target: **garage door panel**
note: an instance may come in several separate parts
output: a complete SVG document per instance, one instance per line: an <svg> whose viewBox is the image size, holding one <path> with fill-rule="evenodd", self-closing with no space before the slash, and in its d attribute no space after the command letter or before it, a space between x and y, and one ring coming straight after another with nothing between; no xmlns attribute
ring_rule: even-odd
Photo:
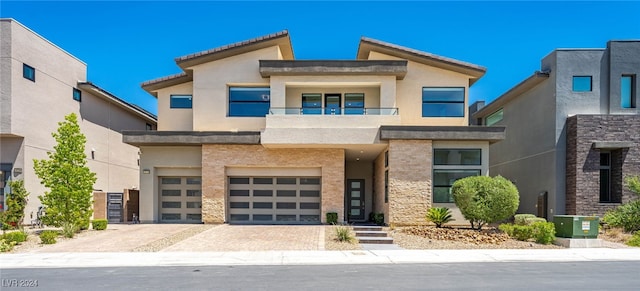
<svg viewBox="0 0 640 291"><path fill-rule="evenodd" d="M258 223L320 223L320 209L321 205L320 196L321 183L320 177L229 177L229 194L228 205L230 222Z"/></svg>
<svg viewBox="0 0 640 291"><path fill-rule="evenodd" d="M202 219L201 177L159 177L160 185L159 217L161 222L182 223L200 223Z"/></svg>

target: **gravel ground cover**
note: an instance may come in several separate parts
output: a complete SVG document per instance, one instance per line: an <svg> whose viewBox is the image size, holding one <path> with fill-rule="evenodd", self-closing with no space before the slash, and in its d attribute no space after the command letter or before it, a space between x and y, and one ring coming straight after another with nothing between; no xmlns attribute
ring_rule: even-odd
<svg viewBox="0 0 640 291"><path fill-rule="evenodd" d="M325 226L325 250L360 250L361 248L355 239L355 233L351 232L354 236L354 241L350 243L348 242L341 242L337 240L336 230L335 230L337 226L331 225L327 225L329 226Z"/></svg>

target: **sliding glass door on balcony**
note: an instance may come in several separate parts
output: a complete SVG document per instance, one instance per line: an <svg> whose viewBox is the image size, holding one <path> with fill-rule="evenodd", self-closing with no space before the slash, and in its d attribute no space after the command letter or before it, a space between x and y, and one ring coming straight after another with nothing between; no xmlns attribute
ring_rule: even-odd
<svg viewBox="0 0 640 291"><path fill-rule="evenodd" d="M325 94L325 114L328 115L338 115L342 114L341 109L341 94Z"/></svg>
<svg viewBox="0 0 640 291"><path fill-rule="evenodd" d="M322 114L322 95L313 93L314 94L303 94L302 97L302 108L301 113L304 114L313 114L318 115Z"/></svg>
<svg viewBox="0 0 640 291"><path fill-rule="evenodd" d="M344 114L362 115L365 113L364 110L364 94L362 93L346 93L345 95Z"/></svg>

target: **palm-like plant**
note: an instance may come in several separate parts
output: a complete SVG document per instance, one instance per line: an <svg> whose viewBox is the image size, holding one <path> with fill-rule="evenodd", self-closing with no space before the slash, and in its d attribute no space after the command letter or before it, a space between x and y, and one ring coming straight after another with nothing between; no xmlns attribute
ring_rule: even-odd
<svg viewBox="0 0 640 291"><path fill-rule="evenodd" d="M449 222L454 221L451 214L451 210L445 207L433 207L428 210L428 211L426 215L426 219L431 222L432 222L437 226L435 227L441 228L443 224L445 224Z"/></svg>

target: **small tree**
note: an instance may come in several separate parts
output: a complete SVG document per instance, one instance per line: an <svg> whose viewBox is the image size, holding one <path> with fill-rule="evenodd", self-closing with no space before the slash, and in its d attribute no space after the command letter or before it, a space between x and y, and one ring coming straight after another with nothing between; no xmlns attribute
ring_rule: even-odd
<svg viewBox="0 0 640 291"><path fill-rule="evenodd" d="M614 227L620 227L627 232L631 232L640 230L640 199L635 199L612 210L606 212L603 218L604 222ZM640 196L640 176L632 176L625 179L626 186L634 193Z"/></svg>
<svg viewBox="0 0 640 291"><path fill-rule="evenodd" d="M46 210L43 220L44 224L61 227L66 236L72 237L82 224L89 220L92 214L92 199L91 195L96 178L96 174L90 171L86 164L85 147L86 137L81 133L76 114L72 113L66 116L64 121L59 123L59 129L51 135L58 141L53 152L48 152L48 160L34 160L34 166L36 174L41 180L42 184L51 190L39 198Z"/></svg>
<svg viewBox="0 0 640 291"><path fill-rule="evenodd" d="M513 183L503 177L499 176L493 178L485 176L473 176L458 180L452 185L452 190L455 203L459 208L465 219L469 220L472 228L480 230L483 225L500 221L508 218L514 215L517 210L519 203L519 194L517 189Z"/></svg>
<svg viewBox="0 0 640 291"><path fill-rule="evenodd" d="M4 224L11 226L13 228L17 227L19 228L22 226L24 217L24 210L26 206L28 199L29 194L25 189L23 180L16 180L8 182L11 189L11 193L6 196L6 201L7 209L3 215L3 228L7 227Z"/></svg>

